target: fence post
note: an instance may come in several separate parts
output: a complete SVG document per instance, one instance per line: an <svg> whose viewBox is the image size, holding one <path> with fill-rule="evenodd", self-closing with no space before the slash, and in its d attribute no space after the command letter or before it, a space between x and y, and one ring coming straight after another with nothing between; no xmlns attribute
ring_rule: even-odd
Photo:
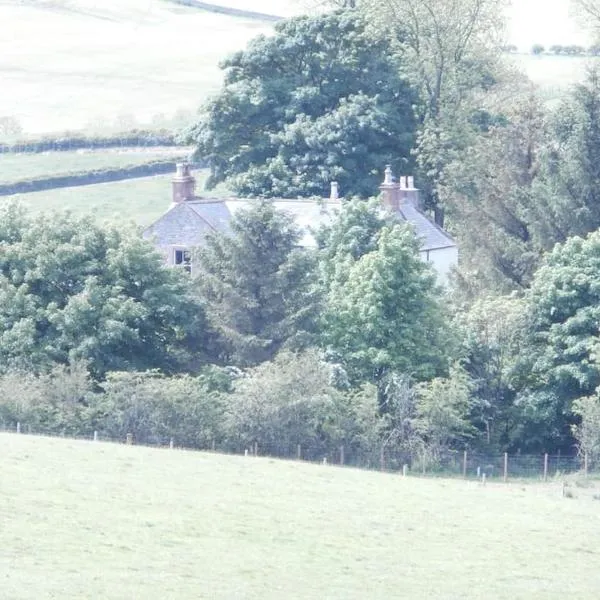
<svg viewBox="0 0 600 600"><path fill-rule="evenodd" d="M545 482L547 481L548 471L548 453L545 453L544 456L544 466L543 481Z"/></svg>
<svg viewBox="0 0 600 600"><path fill-rule="evenodd" d="M588 475L588 455L587 450L584 454L584 476L587 477Z"/></svg>
<svg viewBox="0 0 600 600"><path fill-rule="evenodd" d="M381 447L380 454L380 469L381 471L385 471L385 446L382 445Z"/></svg>
<svg viewBox="0 0 600 600"><path fill-rule="evenodd" d="M215 450L215 441L213 438L211 446L213 453Z"/></svg>
<svg viewBox="0 0 600 600"><path fill-rule="evenodd" d="M301 444L298 444L297 447L297 460L301 460L302 458L302 451Z"/></svg>
<svg viewBox="0 0 600 600"><path fill-rule="evenodd" d="M133 443L133 436L131 433L127 433L126 440L126 444L128 445L132 445Z"/></svg>
<svg viewBox="0 0 600 600"><path fill-rule="evenodd" d="M345 462L344 445L341 445L340 448L340 465L343 466Z"/></svg>
<svg viewBox="0 0 600 600"><path fill-rule="evenodd" d="M21 433L21 426L20 422L17 422L16 427L16 433Z"/></svg>
<svg viewBox="0 0 600 600"><path fill-rule="evenodd" d="M409 465L405 464L403 466L403 477L406 477L408 472L408 466Z"/></svg>
<svg viewBox="0 0 600 600"><path fill-rule="evenodd" d="M254 442L254 455L256 458L258 450L258 446L257 442Z"/></svg>
<svg viewBox="0 0 600 600"><path fill-rule="evenodd" d="M173 438L170 439L169 448L172 449L174 448L174 442Z"/></svg>
<svg viewBox="0 0 600 600"><path fill-rule="evenodd" d="M505 483L507 481L508 471L508 454L506 451L504 454L504 468L503 479Z"/></svg>
<svg viewBox="0 0 600 600"><path fill-rule="evenodd" d="M463 477L466 478L467 474L467 450L464 450L463 457Z"/></svg>
<svg viewBox="0 0 600 600"><path fill-rule="evenodd" d="M93 437L93 441L98 441L98 432L96 431L94 431Z"/></svg>

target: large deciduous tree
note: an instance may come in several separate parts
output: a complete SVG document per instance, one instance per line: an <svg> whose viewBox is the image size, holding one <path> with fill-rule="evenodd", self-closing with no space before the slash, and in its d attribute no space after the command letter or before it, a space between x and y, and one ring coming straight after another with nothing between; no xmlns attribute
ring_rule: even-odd
<svg viewBox="0 0 600 600"><path fill-rule="evenodd" d="M521 437L538 450L572 442L570 426L573 422L572 400L591 395L600 383L600 370L596 359L600 318L600 287L597 282L600 269L600 233L594 232L586 238L574 237L561 245L557 245L547 258L546 264L539 269L527 297L528 309L520 362L519 393L517 404L520 409L519 422L525 434Z"/></svg>
<svg viewBox="0 0 600 600"><path fill-rule="evenodd" d="M100 377L108 370L158 368L169 370L176 368L195 332L202 339L203 329L201 308L193 301L183 276L163 266L160 256L134 232L123 232L113 228L101 228L88 218L78 219L66 213L33 218L13 204L0 211L0 365L42 371L54 363L88 362L93 375Z"/></svg>
<svg viewBox="0 0 600 600"><path fill-rule="evenodd" d="M389 42L383 38L376 39L367 33L366 21L355 10L340 10L332 13L294 18L276 25L274 36L261 36L251 42L246 50L237 53L222 63L226 81L219 94L208 103L198 124L192 128L190 136L196 145L196 155L209 163L211 174L207 184L209 188L224 180L240 194L260 196L300 196L321 195L328 190L329 181L337 180L345 194L369 196L377 185L377 170L389 162L399 171L407 171L411 162L410 151L414 141L415 121L413 107L417 99L402 74L402 68Z"/></svg>
<svg viewBox="0 0 600 600"><path fill-rule="evenodd" d="M196 282L209 322L220 336L223 359L239 366L252 366L271 359L282 346L298 347L304 344L315 315L315 290L311 280L313 262L311 253L298 247L301 235L291 216L276 210L270 201L258 201L255 206L239 212L231 219L231 233L213 235L199 252Z"/></svg>
<svg viewBox="0 0 600 600"><path fill-rule="evenodd" d="M504 2L500 0L358 0L358 8L367 14L369 21L378 34L388 36L399 48L405 71L414 87L419 91L420 101L416 107L419 123L416 156L424 183L427 205L435 211L437 223L443 224L443 206L438 197L438 185L444 181L447 166L466 147L477 128L473 126L472 117L480 104L479 95L492 87L498 77L502 40Z"/></svg>
<svg viewBox="0 0 600 600"><path fill-rule="evenodd" d="M326 304L323 328L324 343L332 353L340 358L354 381L371 381L381 384L388 373L396 371L418 379L430 377L445 368L444 322L433 271L419 256L419 242L408 224L382 221L383 225L376 231L377 215L374 214L361 243L362 249L354 255L352 245L346 250L343 241L350 241L350 236L340 235L340 227L332 226L329 239L323 240L322 261L334 261L333 267L326 264L322 270L326 291ZM349 207L344 209L339 221L355 231L356 221L350 217L357 210ZM339 250L333 254L328 248L328 243L337 244Z"/></svg>

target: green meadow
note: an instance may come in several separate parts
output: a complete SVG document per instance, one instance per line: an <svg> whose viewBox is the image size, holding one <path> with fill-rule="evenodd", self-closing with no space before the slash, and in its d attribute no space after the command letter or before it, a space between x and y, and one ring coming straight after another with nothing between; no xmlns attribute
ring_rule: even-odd
<svg viewBox="0 0 600 600"><path fill-rule="evenodd" d="M28 153L6 153L0 154L0 183L8 183L42 177L50 177L82 172L140 165L159 160L170 160L175 161L189 156L191 150L179 147L167 148L136 148L85 150L58 152Z"/></svg>
<svg viewBox="0 0 600 600"><path fill-rule="evenodd" d="M290 600L423 598L466 599L597 599L600 581L598 540L600 536L599 502L593 499L593 489L575 488L575 498L562 497L562 484L481 484L474 481L427 479L298 462L0 433L0 567L1 597L16 600L101 598L107 600L134 598L149 600L204 599Z"/></svg>
<svg viewBox="0 0 600 600"><path fill-rule="evenodd" d="M129 222L143 226L147 226L167 210L171 202L171 174L131 179L107 183L59 188L29 193L0 197L0 205L16 201L34 213L44 213L59 210L67 210L76 215L92 215L100 222L125 223ZM207 170L199 170L194 172L197 182L197 195L220 197L230 195L227 190L220 188L207 192L202 191L208 174Z"/></svg>

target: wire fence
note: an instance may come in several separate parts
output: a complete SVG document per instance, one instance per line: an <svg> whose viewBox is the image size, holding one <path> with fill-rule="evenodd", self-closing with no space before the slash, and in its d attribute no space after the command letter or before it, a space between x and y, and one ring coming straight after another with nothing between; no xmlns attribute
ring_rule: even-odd
<svg viewBox="0 0 600 600"><path fill-rule="evenodd" d="M412 453L386 445L365 449L341 444L334 448L313 443L301 444L262 443L255 441L247 444L212 440L201 446L191 447L179 444L175 438L136 439L131 433L118 437L107 436L95 431L90 436L60 434L35 431L29 424L18 423L0 425L0 432L9 432L24 435L35 435L159 448L214 452L221 454L267 457L390 472L396 472L414 476L460 477L468 479L498 480L503 481L525 479L546 481L574 474L586 476L600 473L599 461L592 461L587 455L535 454L490 454L469 451L445 450L434 454Z"/></svg>

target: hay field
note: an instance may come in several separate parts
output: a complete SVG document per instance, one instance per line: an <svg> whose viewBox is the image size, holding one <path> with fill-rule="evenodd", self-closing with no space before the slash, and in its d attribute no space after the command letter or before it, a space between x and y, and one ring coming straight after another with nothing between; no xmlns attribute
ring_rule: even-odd
<svg viewBox="0 0 600 600"><path fill-rule="evenodd" d="M352 600L401 598L530 599L597 598L600 581L598 540L600 536L599 503L589 495L563 499L558 485L481 484L454 480L429 480L296 462L46 438L0 433L2 473L0 480L0 565L1 597L17 600L101 598L105 600L136 598L147 600L230 599L261 600Z"/></svg>

